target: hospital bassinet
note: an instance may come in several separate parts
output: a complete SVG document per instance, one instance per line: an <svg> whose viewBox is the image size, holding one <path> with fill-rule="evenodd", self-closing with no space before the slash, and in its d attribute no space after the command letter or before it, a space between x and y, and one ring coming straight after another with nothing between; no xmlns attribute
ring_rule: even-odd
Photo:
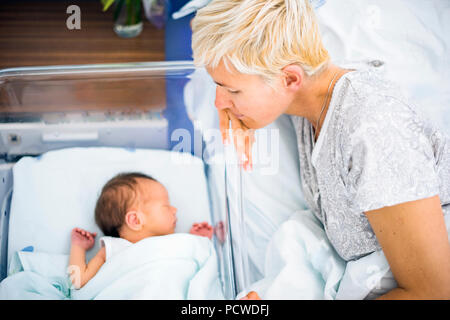
<svg viewBox="0 0 450 320"><path fill-rule="evenodd" d="M12 168L22 156L38 156L51 150L73 147L108 147L171 150L178 141L173 141L172 132L181 128L190 133L194 148L177 151L190 153L200 158L204 156L201 148L203 140L200 133L195 129L186 113L183 100L183 87L195 69L190 61L162 62L17 68L0 70L0 197L2 204L0 225L1 251L1 280L6 277L8 264L8 238L11 196L14 186ZM238 227L240 218L231 208L227 194L224 176L225 166L203 162L207 181L213 225L224 224L225 236L223 242L213 238L218 257L219 273L226 299L233 299L244 286L242 271L246 268L242 253L233 248L232 237L239 237L242 230Z"/></svg>

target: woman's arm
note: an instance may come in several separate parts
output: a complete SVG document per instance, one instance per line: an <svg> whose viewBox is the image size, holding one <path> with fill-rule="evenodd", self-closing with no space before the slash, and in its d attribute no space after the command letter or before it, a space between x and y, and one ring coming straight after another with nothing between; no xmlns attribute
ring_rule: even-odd
<svg viewBox="0 0 450 320"><path fill-rule="evenodd" d="M439 197L433 197L404 203L366 212L368 219L389 263L392 272L398 284L398 288L392 290L378 299L450 299L450 247Z"/></svg>
<svg viewBox="0 0 450 320"><path fill-rule="evenodd" d="M90 233L84 230L77 228L72 230L71 238L72 242L70 253L69 267L70 278L75 288L78 289L82 288L91 278L93 278L105 261L106 256L104 247L102 247L94 257L86 265L86 253L94 244L96 233Z"/></svg>

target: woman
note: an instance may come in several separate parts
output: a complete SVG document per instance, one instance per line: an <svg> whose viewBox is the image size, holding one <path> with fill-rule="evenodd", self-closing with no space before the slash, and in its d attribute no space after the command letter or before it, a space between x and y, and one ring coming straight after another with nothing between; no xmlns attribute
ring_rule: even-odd
<svg viewBox="0 0 450 320"><path fill-rule="evenodd" d="M219 114L220 126L225 144L229 139L228 130L230 121L238 154L242 156L244 167L251 168L251 146L253 142L252 130L264 127L283 114L290 115L297 133L303 191L310 207L323 224L329 240L343 260L354 260L378 250L383 250L399 287L378 298L385 299L450 299L450 248L444 217L450 214L450 139L418 115L394 85L380 78L371 70L345 69L333 64L322 42L314 13L307 0L215 0L198 11L192 23L193 35L192 42L194 62L197 66L204 66L217 84L215 104ZM258 298L257 294L253 292L247 298Z"/></svg>

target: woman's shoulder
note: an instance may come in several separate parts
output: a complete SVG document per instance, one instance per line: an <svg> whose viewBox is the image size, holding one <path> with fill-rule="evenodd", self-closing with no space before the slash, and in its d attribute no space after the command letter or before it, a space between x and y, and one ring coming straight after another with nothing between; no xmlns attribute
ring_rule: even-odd
<svg viewBox="0 0 450 320"><path fill-rule="evenodd" d="M397 143L414 145L419 141L430 144L437 149L441 149L444 145L448 138L440 127L424 114L422 109L411 102L397 84L385 78L378 72L367 69L347 73L345 79L347 87L341 104L337 106L336 119L334 126L336 132L337 146L350 153L355 146L360 146L362 141L384 145Z"/></svg>
<svg viewBox="0 0 450 320"><path fill-rule="evenodd" d="M347 129L349 134L372 127L385 130L386 134L396 130L396 128L416 124L422 127L428 127L430 124L425 117L413 103L408 98L405 93L398 84L385 78L381 73L370 69L365 69L346 73L343 86L345 93L338 106L338 111L336 115L342 129Z"/></svg>
<svg viewBox="0 0 450 320"><path fill-rule="evenodd" d="M345 80L347 83L347 88L346 97L343 104L352 111L356 113L384 113L390 110L394 111L399 108L405 111L414 112L415 106L408 99L403 89L396 83L388 79L379 71L369 68L356 71L350 72L345 75Z"/></svg>

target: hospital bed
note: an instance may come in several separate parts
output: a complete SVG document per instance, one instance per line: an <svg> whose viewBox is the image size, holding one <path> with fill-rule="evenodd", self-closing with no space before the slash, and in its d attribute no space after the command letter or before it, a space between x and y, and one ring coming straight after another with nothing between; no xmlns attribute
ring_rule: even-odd
<svg viewBox="0 0 450 320"><path fill-rule="evenodd" d="M301 192L296 138L289 117L283 116L263 130L258 130L254 154L255 163L253 173L242 172L233 160L233 150L217 144L214 129L219 129L214 107L215 86L205 70L194 68L191 61L189 22L193 14L178 20L171 19L170 13L179 9L186 1L170 1L166 32L167 62L8 69L0 72L1 156L1 277L6 277L8 259L13 251L36 247L36 229L30 229L29 224L58 228L51 225L52 217L47 215L46 222L30 220L27 210L33 210L34 201L20 209L24 217L13 217L15 184L20 181L24 191L33 180L13 180L14 166L24 156L33 157L37 162L50 154L54 162L60 155L68 157L67 163L79 172L92 159L92 170L84 173L99 185L102 180L93 174L104 167L111 168L110 174L118 168L141 168L153 173L156 168L163 169L162 160L185 164L186 180L181 173L177 176L185 187L195 188L198 207L209 213L203 216L191 211L184 221L180 216L178 232L186 232L189 223L199 219L206 219L225 233L215 235L213 240L217 253L220 276L225 297L230 300L246 291L254 283L262 279L272 262L267 260L266 249L276 231L294 212L308 209ZM450 8L447 1L384 1L328 0L317 12L325 44L336 63L374 68L401 84L406 93L426 115L450 133L450 117L446 111L450 104L450 69L448 36ZM67 250L68 243L63 231L49 239L37 239L50 248L59 241L56 250ZM149 159L155 150L169 153L158 153L160 160L148 163L139 156ZM116 89L127 93L121 102L111 97ZM174 198L181 208L188 208L188 198ZM279 149L263 150L262 143ZM165 177L170 185L177 189L177 183ZM114 158L121 159L114 164L104 164ZM173 153L185 155L185 158L172 158ZM86 202L93 204L95 191ZM87 211L87 206L82 208L73 203L74 208ZM201 185L188 184L189 178ZM101 152L112 156L100 156Z"/></svg>
<svg viewBox="0 0 450 320"><path fill-rule="evenodd" d="M446 133L450 134L450 62L450 39L447 35L450 30L450 3L444 0L423 1L355 0L328 0L324 1L313 1L324 43L335 63L345 67L370 68L399 84L404 94L416 106L416 110L432 121ZM276 232L295 212L307 208L300 186L298 158L295 135L288 117L284 115L264 130L279 130L279 158L274 154L264 163L257 164L253 173L236 173L234 167L227 167L230 198L235 199L241 197L245 199L241 207L244 227L242 240L234 245L234 249L242 248L241 271L236 275L244 274L238 290L248 291L248 285L262 280L272 268L280 268L268 252L268 247ZM217 117L213 109L215 94L215 84L204 70L197 70L184 89L186 107L196 126L204 131L209 128L217 128ZM343 280L354 278L351 270L363 271L366 277L358 278L359 284L348 281L341 288L351 288L334 297L361 299L368 293L366 283L384 282L380 278L384 275L385 288L379 288L378 294L387 289L395 282L391 274L387 274L389 267L381 253L380 257L372 256L363 261L364 266L357 266L353 263L348 263ZM181 38L171 38L179 50L176 55L186 57L191 56L189 20L195 17L193 13L179 20L177 26L185 24ZM271 293L270 298L304 298L285 287ZM257 138L253 158L258 159L258 151L270 135ZM279 168L276 174L260 175L271 168ZM301 274L291 274L291 279L300 278L300 282L306 280ZM191 96L196 98L196 102L190 102ZM186 47L180 47L187 40ZM450 225L447 218L447 230Z"/></svg>

